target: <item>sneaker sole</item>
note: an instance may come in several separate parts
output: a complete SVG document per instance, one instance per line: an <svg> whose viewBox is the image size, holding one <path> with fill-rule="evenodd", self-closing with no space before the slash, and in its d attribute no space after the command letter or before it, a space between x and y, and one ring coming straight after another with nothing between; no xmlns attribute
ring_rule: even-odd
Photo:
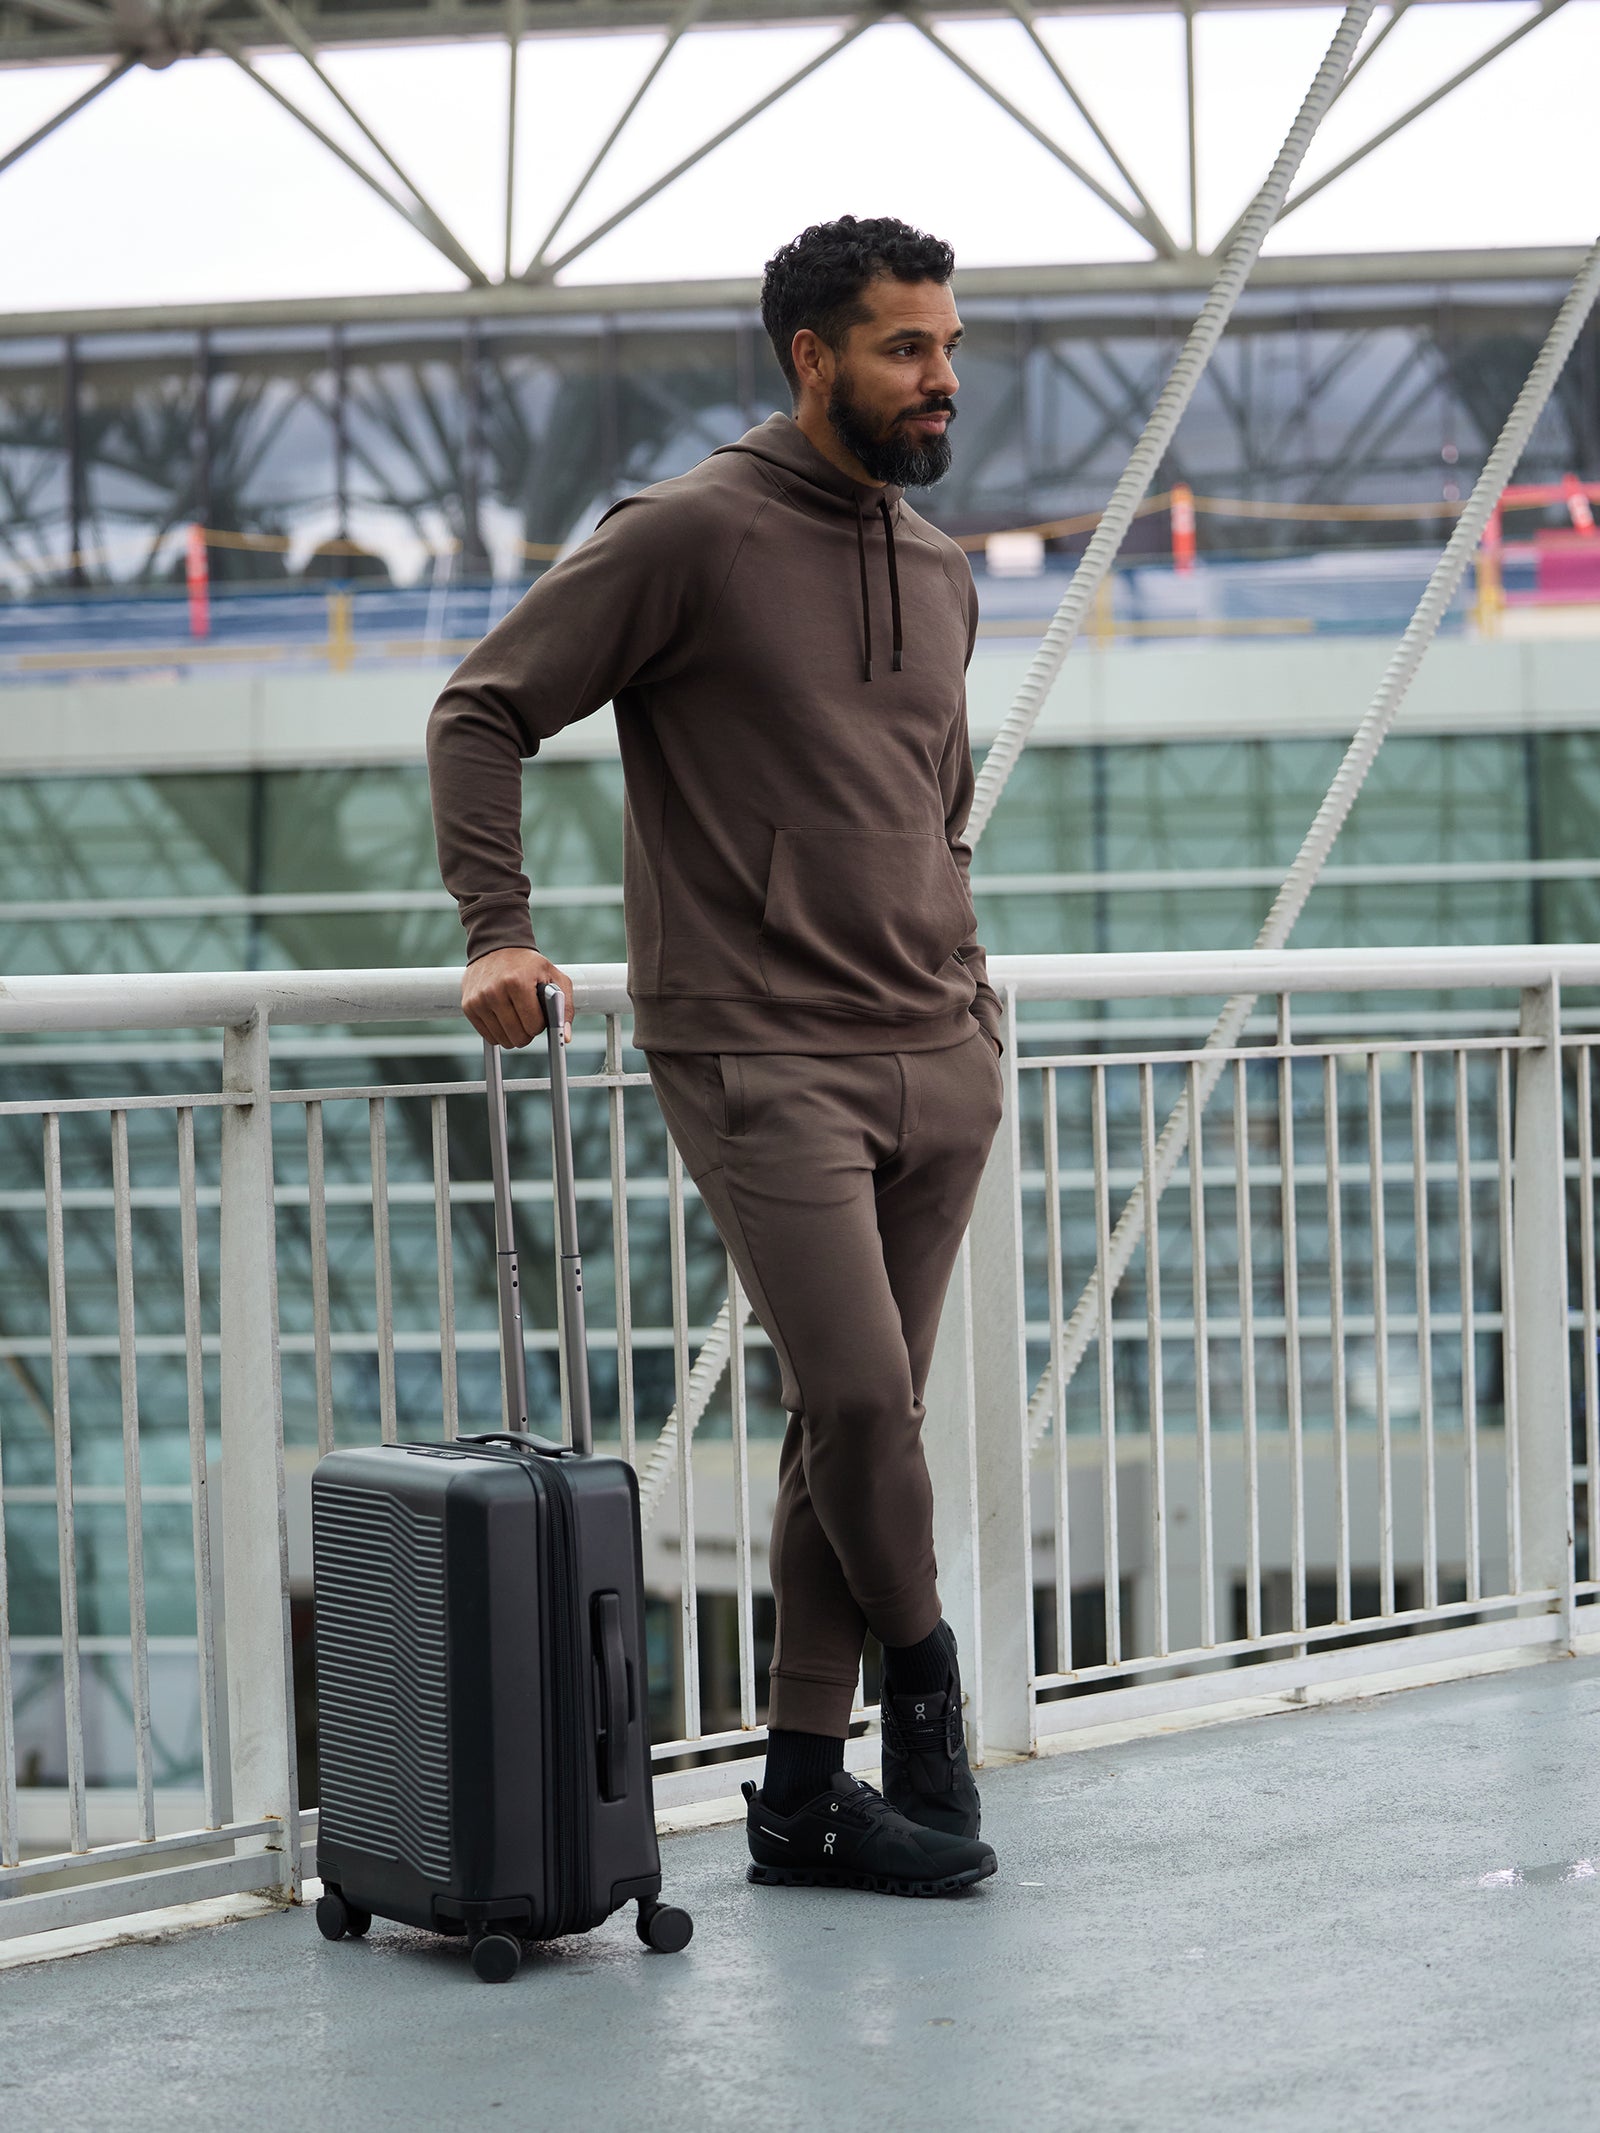
<svg viewBox="0 0 1600 2133"><path fill-rule="evenodd" d="M955 1893L995 1874L999 1861L994 1860L953 1875L923 1880L851 1872L840 1869L775 1867L752 1863L747 1869L746 1880L755 1885L842 1888L912 1897L936 1897Z"/></svg>

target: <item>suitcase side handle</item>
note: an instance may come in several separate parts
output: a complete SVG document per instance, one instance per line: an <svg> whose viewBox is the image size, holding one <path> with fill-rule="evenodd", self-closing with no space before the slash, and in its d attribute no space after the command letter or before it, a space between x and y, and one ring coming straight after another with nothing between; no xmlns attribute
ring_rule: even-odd
<svg viewBox="0 0 1600 2133"><path fill-rule="evenodd" d="M628 1782L626 1746L630 1714L629 1682L619 1594L613 1590L594 1595L592 1617L594 1653L600 1676L602 1721L598 1737L600 1794L609 1803L626 1797Z"/></svg>

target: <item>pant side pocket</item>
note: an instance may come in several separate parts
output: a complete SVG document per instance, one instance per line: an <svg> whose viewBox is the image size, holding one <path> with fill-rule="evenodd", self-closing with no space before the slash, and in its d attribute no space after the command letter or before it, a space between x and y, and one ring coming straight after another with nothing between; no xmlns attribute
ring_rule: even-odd
<svg viewBox="0 0 1600 2133"><path fill-rule="evenodd" d="M740 1054L718 1054L716 1062L722 1089L724 1120L722 1130L728 1138L740 1137L746 1129L746 1110L743 1062Z"/></svg>

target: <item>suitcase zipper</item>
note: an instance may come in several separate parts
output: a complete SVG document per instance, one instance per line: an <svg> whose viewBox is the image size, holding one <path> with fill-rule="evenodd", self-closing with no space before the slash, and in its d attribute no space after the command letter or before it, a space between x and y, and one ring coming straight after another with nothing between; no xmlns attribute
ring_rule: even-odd
<svg viewBox="0 0 1600 2133"><path fill-rule="evenodd" d="M557 1777L552 1812L547 1815L547 1886L555 1892L555 1915L548 1929L551 1935L585 1929L590 1925L589 1806L590 1773L584 1720L583 1663L573 1508L566 1477L555 1460L539 1459L532 1469L542 1483L551 1509L547 1599L552 1632L548 1640L554 1723L547 1735L553 1750L551 1762Z"/></svg>

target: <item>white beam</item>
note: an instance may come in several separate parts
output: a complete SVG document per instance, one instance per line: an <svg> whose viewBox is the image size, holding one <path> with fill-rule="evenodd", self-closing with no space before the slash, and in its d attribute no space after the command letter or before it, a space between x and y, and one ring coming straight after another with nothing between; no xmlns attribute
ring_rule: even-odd
<svg viewBox="0 0 1600 2133"><path fill-rule="evenodd" d="M0 342L54 336L356 324L401 327L432 322L505 321L650 313L756 311L761 285L753 276L577 285L511 282L444 290L175 304L149 304L0 313ZM1294 291L1313 301L1321 292L1358 289L1379 293L1392 288L1436 290L1441 284L1568 284L1584 254L1577 246L1522 246L1269 256L1259 261L1251 277L1254 290ZM1176 257L959 269L962 300L1015 301L1064 297L1118 301L1203 293L1214 277L1215 261L1180 252Z"/></svg>
<svg viewBox="0 0 1600 2133"><path fill-rule="evenodd" d="M22 141L0 156L0 174L11 167L96 99L134 65L133 59L124 58L109 68L104 75L43 123Z"/></svg>
<svg viewBox="0 0 1600 2133"><path fill-rule="evenodd" d="M529 283L536 280L550 246L597 175L683 35L698 21L705 11L706 0L689 0L670 24L662 44L618 119L556 214L520 279ZM508 255L507 278L511 272Z"/></svg>
<svg viewBox="0 0 1600 2133"><path fill-rule="evenodd" d="M1349 88L1397 26L1412 4L1412 0L1395 0L1387 19L1359 51L1334 98L1335 104L1348 92Z"/></svg>
<svg viewBox="0 0 1600 2133"><path fill-rule="evenodd" d="M1195 10L1191 0L1184 6L1184 59L1187 166L1187 193L1190 252L1199 252L1199 176L1198 111L1196 65Z"/></svg>
<svg viewBox="0 0 1600 2133"><path fill-rule="evenodd" d="M113 33L113 20L108 10L88 4L88 0L20 0L20 4L29 12L54 20L106 33L109 37Z"/></svg>
<svg viewBox="0 0 1600 2133"><path fill-rule="evenodd" d="M1045 64L1131 192L1145 216L1149 233L1159 255L1176 256L1180 249L1127 164L1117 150L1041 33L1037 17L1027 0L1010 0L1011 7Z"/></svg>
<svg viewBox="0 0 1600 2133"><path fill-rule="evenodd" d="M1553 16L1566 4L1566 0L1544 0L1537 11L1340 160L1333 167L1305 185L1284 203L1276 219L1282 221L1332 184ZM1218 251L1225 250L1240 225L1236 224Z"/></svg>
<svg viewBox="0 0 1600 2133"><path fill-rule="evenodd" d="M483 286L489 279L427 200L415 182L321 64L316 47L305 34L294 15L277 0L253 0L260 14L293 46L322 85L380 157L411 198L414 206L396 202L405 218L473 282ZM293 115L325 145L333 148L352 169L365 176L362 166L349 157L288 98L270 87L263 77L248 68ZM387 192L375 187L385 199L393 199ZM229 54L240 60L237 46Z"/></svg>
<svg viewBox="0 0 1600 2133"><path fill-rule="evenodd" d="M1001 90L936 32L924 14L915 8L902 9L906 20L938 51L1014 122L1059 162L1121 220L1155 250L1160 251L1156 231L1145 214L1126 205L1019 108Z"/></svg>
<svg viewBox="0 0 1600 2133"><path fill-rule="evenodd" d="M504 174L504 228L502 280L511 280L514 220L520 46L524 22L524 0L506 0L506 33L508 70L506 136Z"/></svg>
<svg viewBox="0 0 1600 2133"><path fill-rule="evenodd" d="M788 76L773 89L591 231L541 270L540 279L553 280L562 270L783 97L859 37L871 24L871 17L858 17L824 50Z"/></svg>

